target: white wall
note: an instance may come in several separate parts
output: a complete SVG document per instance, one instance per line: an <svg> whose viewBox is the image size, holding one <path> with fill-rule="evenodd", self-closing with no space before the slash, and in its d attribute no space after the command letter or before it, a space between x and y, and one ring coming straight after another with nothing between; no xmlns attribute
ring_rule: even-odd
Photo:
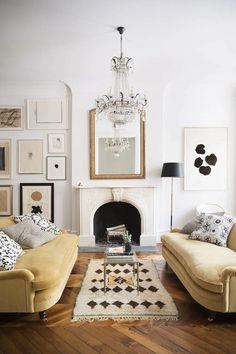
<svg viewBox="0 0 236 354"><path fill-rule="evenodd" d="M76 186L80 181L83 185L120 186L125 185L160 186L157 229L161 231L169 227L169 183L159 177L163 161L183 161L183 128L187 126L229 126L229 148L228 187L226 191L210 191L206 192L183 191L183 181L176 180L175 187L174 224L180 226L193 212L195 205L204 201L216 202L222 204L228 212L235 214L235 125L236 49L235 45L236 25L236 2L232 0L148 0L144 2L136 0L121 0L115 3L107 0L69 0L65 2L61 0L21 1L13 0L0 2L0 87L4 90L5 82L11 80L21 82L27 80L64 81L72 88L72 186ZM134 58L134 89L145 90L149 100L146 135L146 180L125 180L93 181L89 179L89 131L88 112L94 105L95 97L108 91L112 81L112 75L110 71L110 57L119 54L119 36L114 29L121 24L128 29L124 35L124 53ZM75 227L75 198L72 194L72 227Z"/></svg>

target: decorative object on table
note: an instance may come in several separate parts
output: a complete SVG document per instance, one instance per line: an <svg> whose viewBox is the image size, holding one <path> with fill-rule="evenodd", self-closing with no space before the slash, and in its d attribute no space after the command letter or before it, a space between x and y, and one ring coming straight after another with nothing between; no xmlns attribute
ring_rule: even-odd
<svg viewBox="0 0 236 354"><path fill-rule="evenodd" d="M144 118L147 104L147 100L145 96L146 95L142 96L138 93L134 93L132 89L130 89L129 84L129 73L132 66L132 58L126 57L123 56L122 40L122 36L125 30L125 27L118 27L117 30L120 35L120 53L119 57L115 56L112 59L112 69L115 75L114 86L112 92L109 93L97 98L96 101L96 113L98 117L103 116L112 122L116 126L123 125L130 122L135 119L139 119L140 117Z"/></svg>
<svg viewBox="0 0 236 354"><path fill-rule="evenodd" d="M20 213L22 214L39 213L47 219L53 222L54 220L54 183L20 183Z"/></svg>
<svg viewBox="0 0 236 354"><path fill-rule="evenodd" d="M184 186L185 190L222 190L226 188L227 174L226 176L227 166L227 127L200 127L198 128L185 128L185 175Z"/></svg>
<svg viewBox="0 0 236 354"><path fill-rule="evenodd" d="M133 235L129 234L128 229L122 236L125 248L125 252L131 252L132 248L132 236Z"/></svg>
<svg viewBox="0 0 236 354"><path fill-rule="evenodd" d="M49 156L47 158L47 180L65 180L66 178L66 157L64 156L59 156L55 157Z"/></svg>
<svg viewBox="0 0 236 354"><path fill-rule="evenodd" d="M11 140L9 139L0 139L0 178L3 179L10 179L11 177Z"/></svg>
<svg viewBox="0 0 236 354"><path fill-rule="evenodd" d="M27 100L27 125L28 129L44 129L48 130L53 129L68 129L68 100L65 98L51 98L53 99L35 100Z"/></svg>
<svg viewBox="0 0 236 354"><path fill-rule="evenodd" d="M107 292L104 295L103 272L103 260L92 260L89 264L80 292L77 298L73 314L73 321L83 321L106 320L110 319L115 320L144 320L151 319L155 320L178 319L178 311L170 295L164 288L160 281L156 268L152 261L148 260L140 260L139 269L140 279L139 294L137 294L136 287L131 284L127 284L127 276L132 270L132 266L126 265L115 265L111 266L112 274L117 275L117 281L113 278L114 287L108 283ZM121 279L125 279L123 283Z"/></svg>
<svg viewBox="0 0 236 354"><path fill-rule="evenodd" d="M13 195L12 197L13 186L11 185L1 185L0 188L0 216L8 216L12 215L12 205Z"/></svg>
<svg viewBox="0 0 236 354"><path fill-rule="evenodd" d="M48 153L56 153L60 154L61 153L65 153L65 134L63 133L50 133L52 134L48 134Z"/></svg>
<svg viewBox="0 0 236 354"><path fill-rule="evenodd" d="M21 106L0 106L0 130L22 130L24 126L23 125L24 120L23 119L23 107Z"/></svg>
<svg viewBox="0 0 236 354"><path fill-rule="evenodd" d="M18 173L23 174L42 174L43 172L43 140L18 140Z"/></svg>
<svg viewBox="0 0 236 354"><path fill-rule="evenodd" d="M167 162L169 163L164 163L162 169L161 177L167 177L171 178L171 207L170 226L170 231L172 231L173 217L173 178L182 178L183 176L183 167L182 163L174 162Z"/></svg>

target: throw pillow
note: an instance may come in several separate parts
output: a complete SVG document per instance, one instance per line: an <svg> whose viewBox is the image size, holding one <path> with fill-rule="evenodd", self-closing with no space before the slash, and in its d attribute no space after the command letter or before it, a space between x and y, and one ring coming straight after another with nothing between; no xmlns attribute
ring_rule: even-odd
<svg viewBox="0 0 236 354"><path fill-rule="evenodd" d="M200 215L193 217L192 219L185 224L181 231L181 233L190 234L194 231L199 227L199 223Z"/></svg>
<svg viewBox="0 0 236 354"><path fill-rule="evenodd" d="M2 231L0 231L0 267L4 270L10 270L14 268L17 259L23 252L23 250L20 245L10 238Z"/></svg>
<svg viewBox="0 0 236 354"><path fill-rule="evenodd" d="M227 239L229 235L230 231L232 227L235 222L234 218L230 216L221 216L209 214L201 214L199 218L199 227L189 235L189 239L202 241L212 243L220 246L227 247Z"/></svg>
<svg viewBox="0 0 236 354"><path fill-rule="evenodd" d="M36 225L33 221L29 220L26 219L26 220L2 229L9 237L18 243L23 247L30 248L35 248L44 244L50 241L55 238L56 235L52 233L47 232L40 229L40 227Z"/></svg>
<svg viewBox="0 0 236 354"><path fill-rule="evenodd" d="M49 232L55 234L53 235L57 235L61 233L60 229L54 224L44 217L39 213L35 214L28 214L16 216L13 216L13 220L18 223L25 220L30 220L32 221L41 228L41 230Z"/></svg>

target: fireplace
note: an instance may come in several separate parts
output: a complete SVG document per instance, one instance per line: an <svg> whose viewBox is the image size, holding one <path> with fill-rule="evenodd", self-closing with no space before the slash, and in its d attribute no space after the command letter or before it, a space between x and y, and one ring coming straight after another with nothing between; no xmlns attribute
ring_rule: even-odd
<svg viewBox="0 0 236 354"><path fill-rule="evenodd" d="M94 223L103 208L106 208L106 205L114 205L119 209L126 204L131 209L136 211L135 213L140 215L134 221L130 222L130 218L124 219L121 215L121 219L115 219L114 224L125 224L130 233L135 237L136 242L142 246L154 246L157 241L156 221L157 211L157 188L153 187L89 187L79 186L77 189L77 199L76 212L77 228L80 238L80 247L94 247L95 243L104 232L104 228L111 226L113 226L113 219L110 219L106 226L102 220L102 224L95 225ZM117 217L119 213L115 213ZM112 214L110 218L113 218Z"/></svg>
<svg viewBox="0 0 236 354"><path fill-rule="evenodd" d="M103 243L107 241L113 242L118 241L119 243L119 237L122 241L122 236L119 235L123 234L118 232L116 234L115 231L112 238L111 235L109 240L108 235L107 229L119 225L123 225L129 232L132 236L132 243L138 245L140 244L141 226L141 218L139 212L137 208L131 204L126 202L109 202L104 204L98 208L94 215L94 227L95 243Z"/></svg>

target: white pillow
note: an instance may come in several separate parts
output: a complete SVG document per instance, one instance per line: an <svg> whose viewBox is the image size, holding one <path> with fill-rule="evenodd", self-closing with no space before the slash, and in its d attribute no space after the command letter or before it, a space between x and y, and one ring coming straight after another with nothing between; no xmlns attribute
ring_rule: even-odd
<svg viewBox="0 0 236 354"><path fill-rule="evenodd" d="M61 234L61 232L59 228L54 224L44 217L39 213L35 214L24 214L26 215L13 216L13 220L18 223L23 221L25 220L29 220L33 221L36 225L40 227L41 230L49 232L54 234L55 235Z"/></svg>
<svg viewBox="0 0 236 354"><path fill-rule="evenodd" d="M232 227L235 223L235 219L230 216L221 216L209 214L201 214L198 219L199 225L196 230L189 235L189 239L202 241L212 243L220 246L227 247L227 240Z"/></svg>
<svg viewBox="0 0 236 354"><path fill-rule="evenodd" d="M13 240L2 231L0 231L0 268L1 268L5 270L10 270L14 268L17 259L23 252L23 250L19 244Z"/></svg>

